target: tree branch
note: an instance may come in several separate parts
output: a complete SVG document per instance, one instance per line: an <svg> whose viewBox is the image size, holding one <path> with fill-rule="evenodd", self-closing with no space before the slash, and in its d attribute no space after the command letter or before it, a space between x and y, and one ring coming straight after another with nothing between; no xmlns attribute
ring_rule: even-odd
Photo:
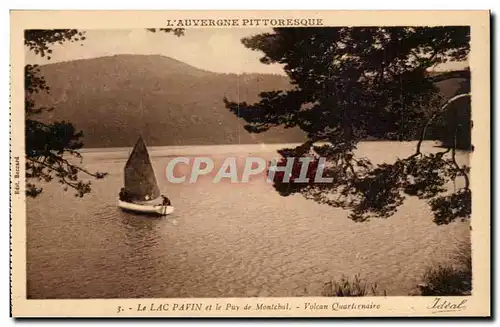
<svg viewBox="0 0 500 327"><path fill-rule="evenodd" d="M423 142L425 138L426 131L428 127L431 123L437 116L438 114L443 113L447 106L458 99L471 96L471 93L462 93L464 94L460 94L456 95L448 100L442 105L440 109L435 112L430 118L424 126L419 140L418 142L416 152L410 157L414 157L420 154L421 154L421 145Z"/></svg>
<svg viewBox="0 0 500 327"><path fill-rule="evenodd" d="M48 168L53 171L58 172L60 171L50 165L45 163L44 161L40 161L35 159L31 157L26 156L26 160L28 160L34 163L39 164L47 168Z"/></svg>
<svg viewBox="0 0 500 327"><path fill-rule="evenodd" d="M455 126L454 143L452 150L452 159L454 166L460 173L464 178L465 182L464 190L465 189L467 189L468 190L470 186L470 181L468 175L465 170L461 168L456 160L456 155L457 135L457 129Z"/></svg>
<svg viewBox="0 0 500 327"><path fill-rule="evenodd" d="M96 172L98 173L92 173L87 170L83 168L72 164L68 162L68 160L58 156L56 156L51 153L50 156L56 160L56 161L60 161L64 163L69 167L73 168L95 178L102 178L102 177L107 174L105 173Z"/></svg>
<svg viewBox="0 0 500 327"><path fill-rule="evenodd" d="M75 183L68 181L65 177L65 173L70 176L72 176L71 170L75 169L95 178L99 179L104 177L107 174L98 172L94 174L80 167L71 164L65 159L52 155L54 159L55 159L57 163L59 168L55 168L53 165L48 164L44 161L39 161L34 158L26 156L26 159L32 162L43 166L61 175L58 176L63 183L79 191L80 193L79 184ZM66 167L63 166L65 163Z"/></svg>

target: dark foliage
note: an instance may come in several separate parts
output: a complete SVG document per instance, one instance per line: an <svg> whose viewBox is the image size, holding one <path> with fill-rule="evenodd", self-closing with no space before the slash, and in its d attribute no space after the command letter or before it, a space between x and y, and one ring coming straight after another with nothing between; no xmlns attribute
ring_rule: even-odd
<svg viewBox="0 0 500 327"><path fill-rule="evenodd" d="M323 296L334 297L351 297L374 296L387 296L385 289L383 293L379 293L376 283L369 286L365 280L361 279L359 275L355 275L352 280L345 276L344 276L338 281L329 282L325 283L324 287Z"/></svg>
<svg viewBox="0 0 500 327"><path fill-rule="evenodd" d="M455 102L449 105L443 114L439 116L434 125L434 134L435 138L441 141L444 147L455 147L458 149L469 150L473 150L471 139L472 122L471 115L471 99L467 97L468 98L462 98ZM459 84L459 88L454 95L465 94L470 92L470 79L464 79Z"/></svg>
<svg viewBox="0 0 500 327"><path fill-rule="evenodd" d="M283 195L298 192L319 202L352 210L351 219L362 221L374 216L389 217L404 202L405 196L416 196L429 201L435 213L435 223L448 223L458 218L468 218L470 213L470 195L467 167L459 167L455 158L458 134L469 129L462 119L447 120L441 117L452 114L450 104L469 95L466 83L463 92L450 99L442 99L435 83L448 78L470 78L470 71L436 74L430 74L428 70L438 64L465 59L469 51L470 27L331 27L325 28L277 28L271 33L261 34L241 40L246 47L263 52L262 63L281 63L295 87L291 90L260 93L261 100L256 104L225 102L228 109L247 121L247 131L259 133L276 126L298 127L307 133L309 141L295 149L286 149L287 156L326 156L325 175L333 178L333 183L305 183L293 185L277 181L274 186ZM419 140L417 148L413 155L390 164L373 165L367 158L357 158L354 153L358 143L368 138L387 140ZM443 140L451 140L444 151L436 154L423 154L420 145L434 125L447 122L445 130L449 133ZM466 180L465 187L452 195L443 196L445 185L459 176Z"/></svg>
<svg viewBox="0 0 500 327"><path fill-rule="evenodd" d="M462 244L452 259L454 262L447 264L442 264L428 268L424 275L424 279L423 283L419 285L421 295L426 296L458 296L471 295L472 291L472 266L471 249L470 244Z"/></svg>
<svg viewBox="0 0 500 327"><path fill-rule="evenodd" d="M47 56L47 59L51 59L50 55L53 51L51 47L55 44L59 44L61 45L67 42L77 42L85 40L84 32L81 32L75 29L64 29L42 30L25 30L24 35L25 39L24 42L27 47L36 54L42 57Z"/></svg>
<svg viewBox="0 0 500 327"><path fill-rule="evenodd" d="M42 188L37 187L35 181L50 182L54 177L63 185L65 190L69 187L76 191L75 196L82 196L90 192L90 181L82 181L79 177L79 172L98 178L104 177L105 173L91 173L72 161L71 157L81 160L81 155L77 152L84 144L79 140L84 133L76 130L72 124L67 122L55 122L51 124L45 124L37 120L36 116L45 110L51 110L55 108L41 107L37 106L34 98L35 94L51 91L36 65L26 65L25 70L25 98L26 124L25 128L26 134L26 193L29 196L35 197L42 192ZM84 33L76 30L25 30L25 44L30 50L43 57L49 59L52 52L52 45L58 43L83 41L85 38Z"/></svg>
<svg viewBox="0 0 500 327"><path fill-rule="evenodd" d="M173 33L174 35L179 37L184 35L184 29L180 28L148 28L147 30L154 33L158 32Z"/></svg>

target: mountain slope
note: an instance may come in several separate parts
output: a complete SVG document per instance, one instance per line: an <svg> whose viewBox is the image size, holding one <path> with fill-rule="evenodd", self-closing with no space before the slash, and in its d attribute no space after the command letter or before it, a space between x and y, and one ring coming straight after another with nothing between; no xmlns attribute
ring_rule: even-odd
<svg viewBox="0 0 500 327"><path fill-rule="evenodd" d="M51 89L50 95L41 98L41 103L54 106L55 110L43 113L40 117L44 121L63 120L72 122L79 130L83 130L85 147L113 147L132 146L141 133L149 146L165 145L220 144L238 144L268 142L300 142L304 135L298 130L275 130L260 134L251 134L244 130L244 122L226 109L222 98L251 102L257 101L259 92L275 89L277 90L289 87L288 78L277 75L245 74L239 77L234 74L220 74L201 70L170 58L158 56L119 55L115 56L58 63L41 66L41 71Z"/></svg>
<svg viewBox="0 0 500 327"><path fill-rule="evenodd" d="M51 89L50 95L41 95L39 105L54 106L55 110L43 113L36 118L46 122L61 120L72 122L78 130L83 130L85 147L131 147L142 133L147 146L176 145L230 144L302 142L305 135L297 129L274 128L267 132L258 134L248 133L243 127L245 123L226 108L222 100L225 96L231 101L253 103L259 100L258 93L265 91L288 89L290 85L287 77L277 75L255 74L224 74L205 71L167 57L156 55L117 55L113 56L57 63L41 66L40 70ZM460 87L460 78L437 83L445 97L451 97Z"/></svg>

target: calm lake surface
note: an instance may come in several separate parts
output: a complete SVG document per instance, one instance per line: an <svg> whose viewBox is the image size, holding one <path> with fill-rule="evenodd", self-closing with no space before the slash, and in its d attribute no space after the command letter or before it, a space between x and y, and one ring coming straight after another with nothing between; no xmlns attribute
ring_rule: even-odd
<svg viewBox="0 0 500 327"><path fill-rule="evenodd" d="M27 200L27 293L29 298L106 298L300 296L320 296L325 282L357 274L369 281L378 283L378 290L386 290L388 295L407 295L417 284L428 265L448 259L460 244L469 241L469 224L456 222L446 226L434 225L428 204L411 197L393 217L356 223L348 219L348 212L315 203L298 195L283 198L263 178L252 180L250 184L213 183L211 178L200 178L196 184L170 184L165 177L165 168L173 156L210 156L220 163L227 156L262 156L271 159L283 145L240 145L176 147L154 147L149 150L162 193L169 197L176 209L172 217L150 218L120 211L116 202L117 194L123 183L123 168L131 149L89 149L84 151L84 165L90 170L110 173L105 179L93 181L93 192L82 199L74 197L71 190L64 192L58 183L44 184L44 191L39 197ZM360 145L359 152L378 163L409 155L414 151L415 142L367 142ZM429 151L438 151L430 141L423 147ZM459 153L461 163L468 163L468 154Z"/></svg>

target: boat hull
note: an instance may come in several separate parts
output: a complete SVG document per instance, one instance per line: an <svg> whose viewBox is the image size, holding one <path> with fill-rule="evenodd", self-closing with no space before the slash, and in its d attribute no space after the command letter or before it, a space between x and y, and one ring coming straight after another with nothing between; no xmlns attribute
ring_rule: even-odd
<svg viewBox="0 0 500 327"><path fill-rule="evenodd" d="M159 204L153 205L155 204L139 204L122 201L118 199L118 206L123 210L142 214L153 215L158 215L163 216L171 214L174 210L174 206L166 206Z"/></svg>

